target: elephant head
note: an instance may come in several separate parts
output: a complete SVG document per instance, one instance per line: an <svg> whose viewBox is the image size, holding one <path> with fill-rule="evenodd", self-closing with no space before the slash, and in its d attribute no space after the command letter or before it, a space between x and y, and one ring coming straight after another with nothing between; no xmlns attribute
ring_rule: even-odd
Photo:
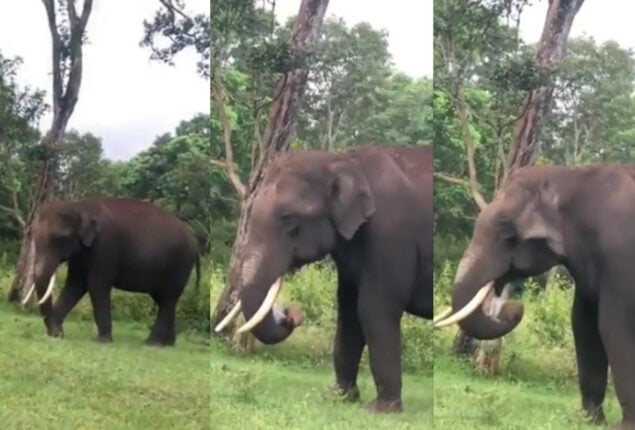
<svg viewBox="0 0 635 430"><path fill-rule="evenodd" d="M54 275L59 265L67 261L83 249L92 247L100 231L100 227L97 220L90 211L73 202L46 202L38 209L31 227L32 231L32 245L34 249L34 284L22 302L26 303L35 289L39 298L39 304L45 303L51 295L54 283Z"/></svg>
<svg viewBox="0 0 635 430"><path fill-rule="evenodd" d="M287 338L302 319L300 308L293 308L282 311L274 305L284 275L306 264L322 259L334 250L337 244L350 240L373 213L375 209L373 197L365 176L355 160L347 156L311 151L295 151L279 156L270 166L251 207L250 222L246 229L246 240L239 263L239 277L240 301L215 330L219 331L242 309L247 322L239 331L250 330L261 342L269 344L280 342Z"/></svg>
<svg viewBox="0 0 635 430"><path fill-rule="evenodd" d="M513 330L523 318L523 307L521 303L504 301L499 296L508 282L542 273L562 262L565 257L565 248L563 239L561 210L566 198L560 187L559 168L543 166L520 169L510 176L500 193L478 216L471 240L461 260L456 272L452 294L452 310L436 318L436 328L458 322L462 330L471 337L482 339L499 338Z"/></svg>

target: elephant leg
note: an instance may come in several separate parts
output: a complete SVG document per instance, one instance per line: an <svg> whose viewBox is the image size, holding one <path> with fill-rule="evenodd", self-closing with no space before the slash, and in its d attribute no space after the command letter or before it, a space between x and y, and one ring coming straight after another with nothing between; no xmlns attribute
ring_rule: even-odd
<svg viewBox="0 0 635 430"><path fill-rule="evenodd" d="M161 346L171 346L175 344L176 338L175 319L176 321L176 308L177 300L173 299L167 300L153 296L154 301L158 306L157 315L149 336L146 341L146 345Z"/></svg>
<svg viewBox="0 0 635 430"><path fill-rule="evenodd" d="M86 293L87 289L84 283L80 280L75 280L71 281L67 281L66 285L62 290L54 305L53 313L54 317L54 322L59 329L61 336L63 333L63 322L68 314L77 304Z"/></svg>
<svg viewBox="0 0 635 430"><path fill-rule="evenodd" d="M354 285L340 281L337 292L338 304L338 316L333 355L337 387L348 401L357 401L359 397L359 390L357 384L357 377L361 357L365 344L365 338L359 320L357 309L357 290Z"/></svg>
<svg viewBox="0 0 635 430"><path fill-rule="evenodd" d="M92 306L94 319L97 327L98 333L96 340L102 343L107 343L112 342L112 328L111 305L111 288L109 284L93 278L94 279L89 279L88 291Z"/></svg>
<svg viewBox="0 0 635 430"><path fill-rule="evenodd" d="M400 322L403 311L397 311L390 306L391 299L377 294L377 285L367 289L365 294L360 292L358 310L362 329L368 346L370 366L377 392L377 399L370 403L367 408L374 411L383 412L399 412L403 410L401 399L402 380L401 363L401 331Z"/></svg>
<svg viewBox="0 0 635 430"><path fill-rule="evenodd" d="M635 325L632 320L632 301L605 293L600 299L599 322L600 333L606 349L615 387L616 393L622 409L623 417L621 428L635 429L635 363L633 359L635 355Z"/></svg>
<svg viewBox="0 0 635 430"><path fill-rule="evenodd" d="M582 407L592 423L599 424L605 423L603 404L607 385L608 367L608 361L605 349L600 334L598 323L598 307L597 302L587 300L577 291L574 298L572 317L572 322L575 345L579 382L582 398Z"/></svg>

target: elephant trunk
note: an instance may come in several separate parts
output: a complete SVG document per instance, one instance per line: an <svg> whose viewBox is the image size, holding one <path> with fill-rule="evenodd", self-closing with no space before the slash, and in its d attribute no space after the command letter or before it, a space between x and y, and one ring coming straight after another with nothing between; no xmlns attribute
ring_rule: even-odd
<svg viewBox="0 0 635 430"><path fill-rule="evenodd" d="M520 322L523 316L523 308L522 303L514 302L503 302L491 316L485 313L483 304L489 294L495 294L493 281L502 275L502 269L493 264L485 264L478 261L469 248L460 264L455 280L455 284L452 294L452 310L455 314L460 312L468 306L475 308L458 321L459 327L468 335L477 339L485 340L499 338L512 331Z"/></svg>
<svg viewBox="0 0 635 430"><path fill-rule="evenodd" d="M273 302L280 287L281 279L279 279L268 289L266 289L255 285L247 288L242 291L240 300L243 313L245 318L249 322L258 312L266 312L262 318L257 318L256 324L250 328L251 333L261 342L265 344L275 344L283 341L290 336L295 327L291 324L286 324L284 315L276 306Z"/></svg>
<svg viewBox="0 0 635 430"><path fill-rule="evenodd" d="M215 331L220 333L241 310L247 322L238 329L239 333L249 330L257 339L266 344L273 344L281 342L290 336L294 329L302 323L303 316L299 307L292 305L283 311L274 303L282 287L282 279L290 264L290 258L286 260L281 258L282 253L260 252L256 250L248 254L241 264L240 293L239 300L234 307L216 327ZM265 258L265 255L273 255L278 257L275 261Z"/></svg>

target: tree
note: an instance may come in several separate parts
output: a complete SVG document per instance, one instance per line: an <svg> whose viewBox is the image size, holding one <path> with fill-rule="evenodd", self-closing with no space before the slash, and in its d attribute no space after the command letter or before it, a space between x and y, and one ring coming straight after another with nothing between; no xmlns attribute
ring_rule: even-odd
<svg viewBox="0 0 635 430"><path fill-rule="evenodd" d="M15 80L21 62L19 58L6 58L0 53L0 211L0 230L4 237L9 237L13 240L19 239L22 230L26 227L25 212L28 207L29 195L29 185L33 181L38 153L35 146L40 136L35 125L48 106L43 102L44 94L40 91L33 91L27 88L23 89L18 86Z"/></svg>
<svg viewBox="0 0 635 430"><path fill-rule="evenodd" d="M230 261L229 272L226 288L220 297L212 321L214 325L221 320L236 302L240 286L238 281L240 268L237 263L241 260L241 256L245 251L246 228L248 224L252 204L269 165L277 154L288 149L295 132L298 112L300 108L305 90L309 72L306 62L307 55L317 42L327 6L329 0L302 0L288 44L289 56L283 74L276 87L274 101L270 108L267 127L263 135L260 156L251 173L248 185L240 185L242 198L241 211L235 243ZM219 73L219 60L212 57L212 90L214 99L221 118L225 135L225 159L224 166L230 175L236 176L231 155L231 130L225 108L225 103L221 77ZM243 344L247 336L238 339L238 344ZM224 164L216 162L216 166Z"/></svg>
<svg viewBox="0 0 635 430"><path fill-rule="evenodd" d="M56 164L56 153L63 139L66 128L77 102L83 74L83 45L86 39L86 27L92 8L92 0L84 0L81 15L76 11L75 0L61 0L57 3L53 0L43 0L51 36L52 60L52 83L53 115L51 125L41 142L44 155L34 190L29 212L26 220L16 273L9 295L9 300L13 302L19 301L33 282L34 258L30 226L34 216L40 205L48 199L53 189Z"/></svg>
<svg viewBox="0 0 635 430"><path fill-rule="evenodd" d="M209 76L210 38L210 15L202 14L193 15L187 11L183 0L159 0L161 7L156 11L152 20L144 20L144 36L140 45L151 49L151 59L161 61L168 64L173 65L175 56L180 52L189 47L193 47L199 55L199 60L197 64L197 70L200 75L205 77ZM161 41L165 41L167 39L167 45L161 45Z"/></svg>

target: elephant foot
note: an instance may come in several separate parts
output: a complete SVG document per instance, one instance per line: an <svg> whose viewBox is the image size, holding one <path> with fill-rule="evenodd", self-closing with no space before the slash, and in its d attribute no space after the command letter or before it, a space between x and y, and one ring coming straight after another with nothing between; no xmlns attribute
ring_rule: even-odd
<svg viewBox="0 0 635 430"><path fill-rule="evenodd" d="M114 342L111 334L100 334L95 337L95 342L105 344Z"/></svg>
<svg viewBox="0 0 635 430"><path fill-rule="evenodd" d="M176 339L174 338L161 338L154 336L151 335L146 339L145 344L148 346L154 346L161 347L170 346L174 346L175 344Z"/></svg>
<svg viewBox="0 0 635 430"><path fill-rule="evenodd" d="M606 425L606 421L602 406L598 406L600 407L586 409L585 414L587 418L589 423L595 425Z"/></svg>
<svg viewBox="0 0 635 430"><path fill-rule="evenodd" d="M399 413L403 412L403 407L401 399L392 400L390 401L377 399L372 401L365 406L365 409L371 412L378 413Z"/></svg>
<svg viewBox="0 0 635 430"><path fill-rule="evenodd" d="M351 402L355 402L359 401L360 397L359 389L356 384L351 385L337 384L331 388L336 392L338 396L342 398L344 401Z"/></svg>
<svg viewBox="0 0 635 430"><path fill-rule="evenodd" d="M48 322L46 324L47 331L47 335L51 337L58 338L63 338L63 329L61 325L56 323Z"/></svg>

